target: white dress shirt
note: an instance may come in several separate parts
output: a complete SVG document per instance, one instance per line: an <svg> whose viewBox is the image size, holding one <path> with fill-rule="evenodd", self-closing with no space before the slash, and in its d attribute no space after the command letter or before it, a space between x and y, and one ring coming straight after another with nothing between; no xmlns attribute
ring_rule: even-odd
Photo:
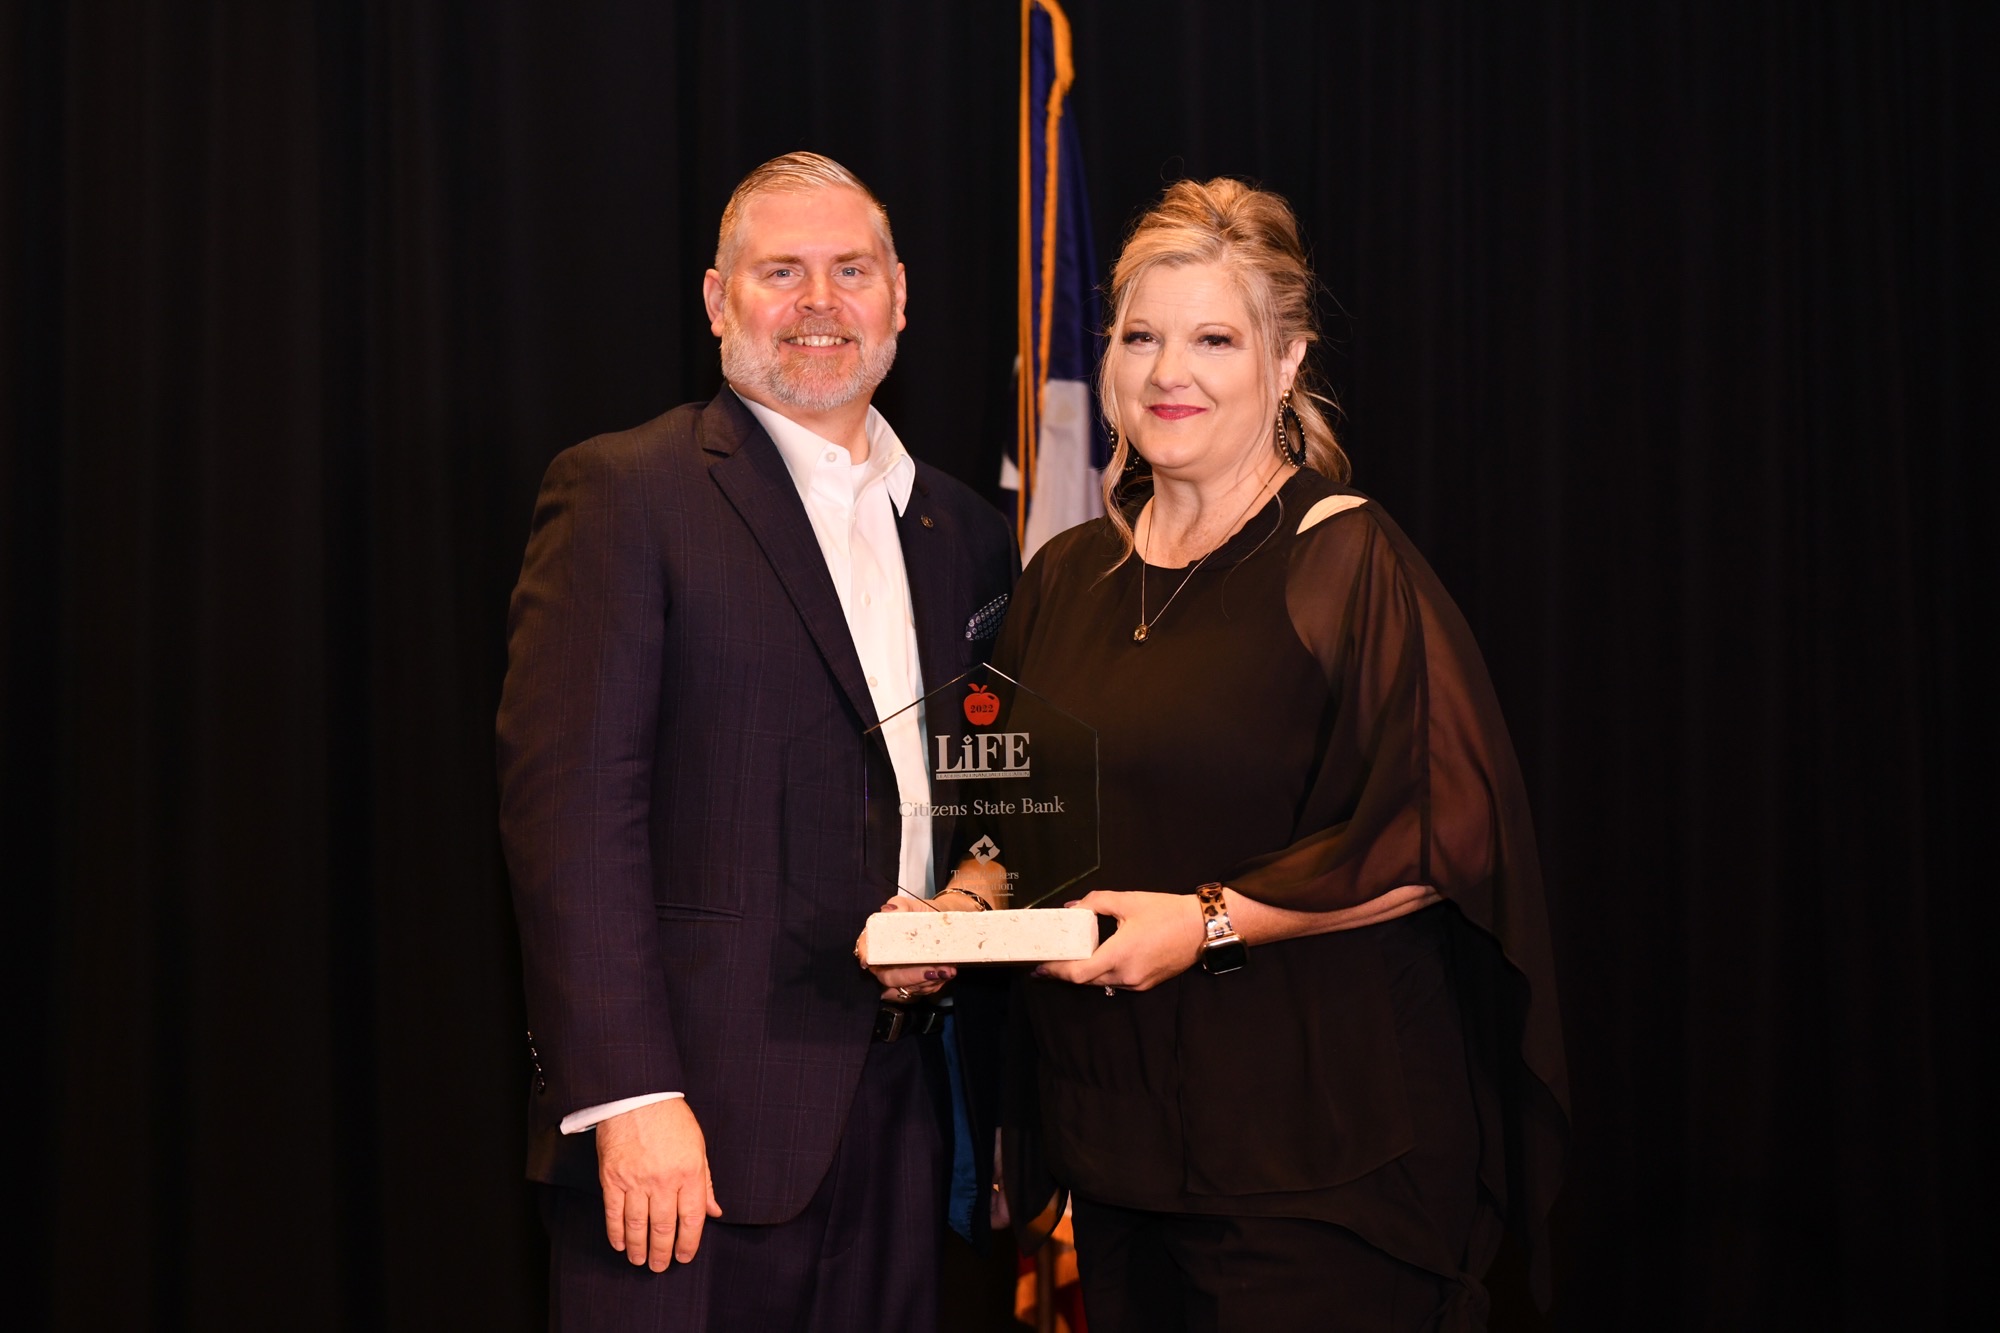
<svg viewBox="0 0 2000 1333"><path fill-rule="evenodd" d="M934 883L930 817L917 813L930 805L928 771L924 760L922 682L919 648L896 520L907 507L914 483L915 465L886 419L870 405L864 427L869 448L867 461L853 464L848 451L767 407L742 399L777 446L804 505L840 601L892 762L903 810L899 885L909 893L931 897ZM563 1134L579 1133L614 1115L682 1094L666 1091L581 1109L562 1118Z"/></svg>

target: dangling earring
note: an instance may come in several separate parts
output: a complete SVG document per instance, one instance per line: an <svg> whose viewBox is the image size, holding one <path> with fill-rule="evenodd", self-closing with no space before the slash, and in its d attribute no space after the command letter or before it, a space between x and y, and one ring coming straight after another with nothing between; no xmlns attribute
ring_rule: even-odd
<svg viewBox="0 0 2000 1333"><path fill-rule="evenodd" d="M1131 472L1140 466L1143 460L1138 450L1132 446L1129 437L1125 441L1126 458L1121 468L1125 472ZM1120 438L1116 424L1108 426L1111 447L1110 456L1115 457Z"/></svg>
<svg viewBox="0 0 2000 1333"><path fill-rule="evenodd" d="M1276 419L1276 442L1282 458L1291 466L1302 466L1306 460L1305 446L1306 442L1302 424L1291 405L1292 390L1287 389L1282 396ZM1295 450L1285 424L1288 415L1291 419L1293 430L1297 436L1297 445Z"/></svg>

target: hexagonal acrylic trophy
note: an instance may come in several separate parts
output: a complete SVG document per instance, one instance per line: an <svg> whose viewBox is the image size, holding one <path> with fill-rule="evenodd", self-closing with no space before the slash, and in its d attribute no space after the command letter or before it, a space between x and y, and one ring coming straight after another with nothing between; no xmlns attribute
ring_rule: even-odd
<svg viewBox="0 0 2000 1333"><path fill-rule="evenodd" d="M900 723L913 709L924 743L929 795L906 804L902 791L870 791L869 830L900 829L904 814L922 813L949 826L949 854L936 869L938 909L874 913L867 926L866 949L870 964L1037 962L1088 957L1098 940L1095 914L1045 905L1098 867L1098 756L1096 731L1030 688L987 665L940 686L878 724L878 729ZM895 802L897 818L889 819L878 802ZM988 910L941 910L944 901L958 909L985 903ZM926 907L918 886L901 886Z"/></svg>

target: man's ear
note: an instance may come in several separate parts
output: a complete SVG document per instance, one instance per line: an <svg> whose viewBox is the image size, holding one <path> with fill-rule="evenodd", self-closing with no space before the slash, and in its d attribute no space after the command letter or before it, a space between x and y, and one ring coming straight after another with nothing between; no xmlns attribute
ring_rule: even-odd
<svg viewBox="0 0 2000 1333"><path fill-rule="evenodd" d="M904 265L899 261L896 265L894 277L894 293L895 327L899 333L905 329L907 322L905 314L907 295L906 273Z"/></svg>
<svg viewBox="0 0 2000 1333"><path fill-rule="evenodd" d="M723 314L726 298L726 284L721 274L716 269L708 269L703 277L703 294L704 304L711 321L711 332L719 338L723 332Z"/></svg>

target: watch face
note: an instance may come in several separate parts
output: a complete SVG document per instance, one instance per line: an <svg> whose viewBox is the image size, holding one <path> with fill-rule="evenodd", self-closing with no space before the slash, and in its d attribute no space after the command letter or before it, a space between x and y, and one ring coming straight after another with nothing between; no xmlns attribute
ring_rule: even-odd
<svg viewBox="0 0 2000 1333"><path fill-rule="evenodd" d="M1205 946L1202 952L1201 963L1204 970L1213 976L1237 970L1247 965L1247 946L1239 939L1233 937Z"/></svg>

